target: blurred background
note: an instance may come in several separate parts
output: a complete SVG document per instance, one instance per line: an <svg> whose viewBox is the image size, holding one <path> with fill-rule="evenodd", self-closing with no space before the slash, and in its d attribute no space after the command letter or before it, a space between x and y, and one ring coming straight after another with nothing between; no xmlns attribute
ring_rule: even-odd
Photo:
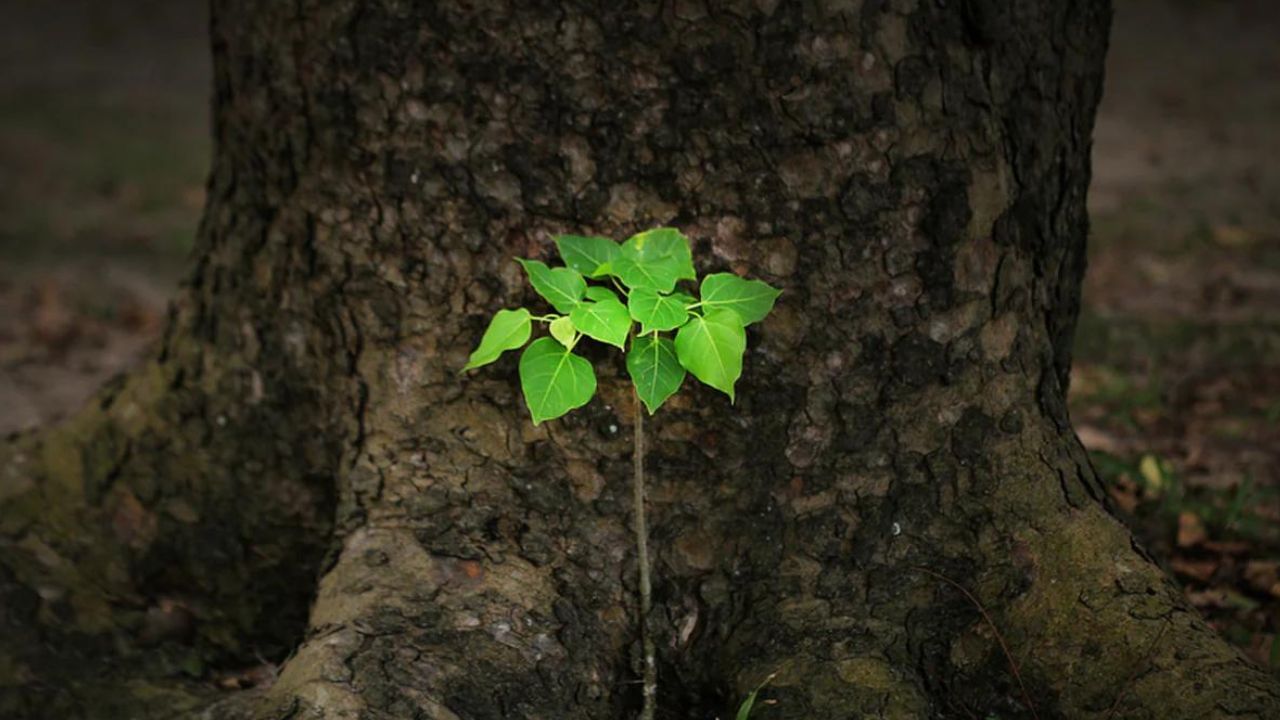
<svg viewBox="0 0 1280 720"><path fill-rule="evenodd" d="M1097 122L1091 203L1093 231L1071 393L1075 426L1110 488L1114 503L1216 627L1255 659L1280 673L1280 254L1280 4L1272 0L1117 0L1105 98ZM131 366L160 331L167 298L176 286L198 225L210 152L208 109L210 74L203 0L0 0L0 434L40 425L73 411L108 377Z"/></svg>

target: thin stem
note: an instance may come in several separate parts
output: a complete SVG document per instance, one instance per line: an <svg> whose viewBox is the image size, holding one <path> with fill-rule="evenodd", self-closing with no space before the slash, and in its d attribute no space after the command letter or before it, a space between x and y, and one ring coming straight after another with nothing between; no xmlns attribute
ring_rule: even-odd
<svg viewBox="0 0 1280 720"><path fill-rule="evenodd" d="M613 276L609 276L610 280L617 290L625 297L629 297L629 293L627 289Z"/></svg>
<svg viewBox="0 0 1280 720"><path fill-rule="evenodd" d="M633 482L634 524L639 570L640 618L640 630L644 657L643 662L643 707L639 720L654 720L657 706L657 676L654 643L648 627L648 619L651 609L651 582L647 540L647 529L645 505L644 442L644 427L643 406L637 394L634 398L634 425Z"/></svg>
<svg viewBox="0 0 1280 720"><path fill-rule="evenodd" d="M1003 636L985 608L971 592L962 585L944 575L922 566L915 566L916 569L948 584L960 591L979 612L992 631L995 638L1003 652L1021 692L1025 706L1031 713L1034 720L1040 720L1037 711L1023 682L1019 667Z"/></svg>

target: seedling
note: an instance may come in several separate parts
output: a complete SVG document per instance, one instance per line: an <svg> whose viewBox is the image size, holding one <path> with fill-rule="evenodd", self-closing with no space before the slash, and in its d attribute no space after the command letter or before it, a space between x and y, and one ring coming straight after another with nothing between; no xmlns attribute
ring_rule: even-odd
<svg viewBox="0 0 1280 720"><path fill-rule="evenodd" d="M636 234L621 244L604 237L563 235L554 239L565 267L550 267L540 261L518 259L534 289L556 312L537 316L523 308L497 311L463 371L494 363L504 352L528 345L518 362L522 391L534 425L554 419L588 403L598 387L591 362L573 352L583 337L622 349L635 392L633 475L635 534L639 568L640 624L644 658L644 704L641 720L653 720L657 688L654 646L645 624L652 604L644 499L644 443L642 403L651 416L682 386L687 374L735 399L735 385L741 374L746 342L745 326L761 321L771 310L780 292L761 281L747 280L730 273L715 273L702 278L697 297L680 289L682 283L697 281L689 240L676 228L659 228ZM534 322L546 324L549 335L530 342Z"/></svg>

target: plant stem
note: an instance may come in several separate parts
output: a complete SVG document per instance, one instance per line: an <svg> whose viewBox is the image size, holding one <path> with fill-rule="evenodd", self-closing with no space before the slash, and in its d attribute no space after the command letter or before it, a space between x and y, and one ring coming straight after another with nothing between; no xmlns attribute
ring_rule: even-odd
<svg viewBox="0 0 1280 720"><path fill-rule="evenodd" d="M644 426L643 407L639 397L634 396L634 425L633 482L634 524L639 570L640 619L640 630L643 652L643 706L639 720L654 720L657 702L657 676L654 644L648 626L648 619L651 609L651 580L647 541L647 529L645 505L644 442Z"/></svg>
<svg viewBox="0 0 1280 720"><path fill-rule="evenodd" d="M618 291L625 297L629 297L629 294L626 288L614 277L610 276L609 278Z"/></svg>

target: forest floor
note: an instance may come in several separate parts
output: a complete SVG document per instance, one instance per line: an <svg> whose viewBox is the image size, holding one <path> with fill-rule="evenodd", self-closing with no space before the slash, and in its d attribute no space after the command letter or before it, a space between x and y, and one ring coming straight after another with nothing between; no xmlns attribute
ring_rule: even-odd
<svg viewBox="0 0 1280 720"><path fill-rule="evenodd" d="M41 424L76 409L106 378L132 365L156 335L197 228L211 149L208 116L210 67L204 3L193 0L127 0L123 2L0 0L0 433Z"/></svg>
<svg viewBox="0 0 1280 720"><path fill-rule="evenodd" d="M1272 0L1121 0L1118 4L1106 90L1096 132L1090 256L1070 400L1076 429L1111 488L1114 503L1184 586L1188 596L1228 638L1280 672L1280 231L1280 8ZM207 119L209 75L204 4L196 0L129 0L125 2L0 0L0 425L0 434L48 422L75 410L102 381L134 364L162 327L166 299L176 286L198 224L210 147Z"/></svg>
<svg viewBox="0 0 1280 720"><path fill-rule="evenodd" d="M1090 196L1092 235L1070 397L1073 421L1098 470L1109 481L1113 498L1157 557L1164 558L1191 600L1229 638L1280 673L1280 278L1280 42L1280 6L1266 0L1122 0L1117 6L1104 98L1095 134L1094 179Z"/></svg>

